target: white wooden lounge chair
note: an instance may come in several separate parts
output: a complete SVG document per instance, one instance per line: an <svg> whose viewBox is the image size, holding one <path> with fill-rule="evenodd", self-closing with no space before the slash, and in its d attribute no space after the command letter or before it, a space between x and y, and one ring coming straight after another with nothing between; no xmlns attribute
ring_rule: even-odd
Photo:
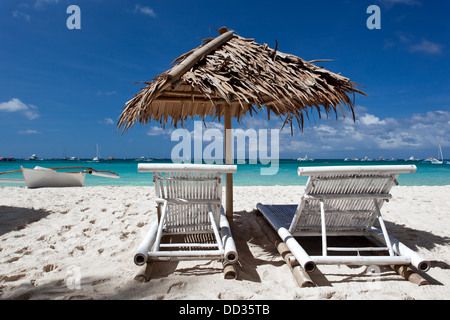
<svg viewBox="0 0 450 320"><path fill-rule="evenodd" d="M391 199L390 191L400 173L413 173L418 169L413 165L388 165L386 166L343 166L321 167L298 167L298 176L309 176L305 191L298 205L268 205L258 204L257 208L276 231L290 249L294 257L306 271L311 272L316 269L316 264L380 265L412 265L422 271L428 271L430 263L398 241L388 235L380 210L384 202ZM327 247L327 236L363 236L367 237L375 242L376 247ZM294 237L321 236L322 242L322 256L310 256ZM368 251L373 253L380 250L385 255L368 255ZM373 226L378 219L381 231ZM352 255L344 255L343 251L348 253L353 251ZM330 255L330 252L338 252L340 254Z"/></svg>
<svg viewBox="0 0 450 320"><path fill-rule="evenodd" d="M173 260L177 261L184 260L222 260L224 264L237 262L238 256L233 238L230 231L230 227L222 207L222 179L224 173L234 173L238 170L236 165L206 165L184 164L138 164L138 172L152 172L155 187L158 212L158 221L152 226L136 252L134 259L135 264L142 265L148 262ZM169 238L169 243L165 239Z"/></svg>

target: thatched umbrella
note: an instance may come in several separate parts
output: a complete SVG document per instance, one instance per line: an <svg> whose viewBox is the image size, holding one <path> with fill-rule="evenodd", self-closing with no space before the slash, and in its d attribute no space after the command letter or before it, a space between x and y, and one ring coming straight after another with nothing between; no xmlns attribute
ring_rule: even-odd
<svg viewBox="0 0 450 320"><path fill-rule="evenodd" d="M345 117L343 107L348 109L354 118L353 110L355 93L365 94L356 88L357 84L342 76L312 64L321 60L308 62L296 56L279 52L277 46L273 49L237 35L225 28L220 28L218 38L205 39L202 45L175 59L171 69L157 76L150 82L142 82L148 85L127 102L119 119L117 126L125 131L131 128L135 123L146 124L151 121L157 121L164 127L169 123L174 126L184 125L187 119L197 116L203 118L209 116L220 121L223 116L225 129L231 129L231 118L235 117L238 121L249 112L251 116L266 107L269 119L271 113L284 120L284 125L289 124L291 128L294 121L302 131L305 116L314 109L327 115L332 112L337 116L339 112ZM232 215L232 174L226 176L226 212L229 219ZM231 146L231 134L225 134L225 156L227 165L232 163Z"/></svg>

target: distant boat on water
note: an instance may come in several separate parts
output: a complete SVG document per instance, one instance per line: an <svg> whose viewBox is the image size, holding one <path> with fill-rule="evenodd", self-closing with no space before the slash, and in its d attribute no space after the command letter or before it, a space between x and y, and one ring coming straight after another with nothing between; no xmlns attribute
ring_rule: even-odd
<svg viewBox="0 0 450 320"><path fill-rule="evenodd" d="M140 158L136 158L135 161L148 162L150 162L154 160L153 158L149 158L142 156Z"/></svg>
<svg viewBox="0 0 450 320"><path fill-rule="evenodd" d="M443 155L441 146L439 143L438 150L438 157L439 158L429 157L422 161L424 162L428 162L432 164L443 164Z"/></svg>
<svg viewBox="0 0 450 320"><path fill-rule="evenodd" d="M62 160L66 161L71 159L67 156L67 149L65 146L62 159Z"/></svg>
<svg viewBox="0 0 450 320"><path fill-rule="evenodd" d="M96 148L96 155L93 159L92 157L92 162L100 162L100 158L99 147L97 143Z"/></svg>
<svg viewBox="0 0 450 320"><path fill-rule="evenodd" d="M383 157L380 157L374 160L374 159L366 157L360 159L356 158L345 158L344 161L376 161L395 161L395 159L391 157L392 158L387 159Z"/></svg>
<svg viewBox="0 0 450 320"><path fill-rule="evenodd" d="M308 155L305 155L305 157L301 157L296 160L298 161L314 161L314 159L309 158Z"/></svg>
<svg viewBox="0 0 450 320"><path fill-rule="evenodd" d="M429 158L424 161L428 161L432 164L443 164L443 155L441 146L439 143L438 150L438 158Z"/></svg>
<svg viewBox="0 0 450 320"><path fill-rule="evenodd" d="M412 156L409 158L404 160L407 161L420 161L420 159L418 159L413 156Z"/></svg>
<svg viewBox="0 0 450 320"><path fill-rule="evenodd" d="M70 158L67 154L67 147L65 147L64 150L62 160L65 161L79 161L80 159L79 157L71 156Z"/></svg>
<svg viewBox="0 0 450 320"><path fill-rule="evenodd" d="M29 157L28 160L39 160L38 156L35 154L31 154L33 155Z"/></svg>

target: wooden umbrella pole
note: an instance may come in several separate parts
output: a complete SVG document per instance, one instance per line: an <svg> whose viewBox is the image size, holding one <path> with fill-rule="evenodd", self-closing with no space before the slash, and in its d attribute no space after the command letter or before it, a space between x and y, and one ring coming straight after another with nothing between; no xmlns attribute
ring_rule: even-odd
<svg viewBox="0 0 450 320"><path fill-rule="evenodd" d="M224 119L225 133L225 161L227 165L233 164L232 145L232 138L231 125L232 127L231 118L231 106L227 105L224 107L225 111ZM226 216L231 228L233 224L233 177L232 173L226 173Z"/></svg>

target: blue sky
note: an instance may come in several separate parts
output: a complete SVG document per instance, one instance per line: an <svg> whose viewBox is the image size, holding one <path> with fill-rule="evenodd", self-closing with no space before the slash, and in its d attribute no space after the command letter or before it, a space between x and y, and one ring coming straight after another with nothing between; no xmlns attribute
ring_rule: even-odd
<svg viewBox="0 0 450 320"><path fill-rule="evenodd" d="M362 85L369 97L356 96L356 124L349 120L322 119L306 124L303 133L284 130L280 136L280 158L296 158L305 154L317 158L372 157L424 157L437 154L437 144L441 144L445 155L450 155L450 23L448 16L450 0L332 0L275 2L271 1L224 1L26 0L1 0L0 9L0 156L23 158L35 153L44 158L61 157L66 148L68 156L95 157L95 144L100 144L102 156L127 157L168 157L176 142L170 140L170 130L162 132L156 123L135 127L122 135L116 131L116 122L125 104L143 86L132 82L149 80L168 69L173 59L201 44L201 38L218 36L215 28L226 26L242 36L273 47L277 39L280 51L293 54L307 60L320 59L334 59L320 64L331 71L339 73ZM281 121L274 119L268 122L263 112L259 117L245 118L242 124L233 123L234 128L281 128ZM78 5L81 10L81 30L69 30L66 25L68 5ZM369 30L365 24L369 16L366 12L369 5L378 5L381 10L381 30ZM193 129L193 122L188 122L188 129ZM221 128L221 123L210 126Z"/></svg>

